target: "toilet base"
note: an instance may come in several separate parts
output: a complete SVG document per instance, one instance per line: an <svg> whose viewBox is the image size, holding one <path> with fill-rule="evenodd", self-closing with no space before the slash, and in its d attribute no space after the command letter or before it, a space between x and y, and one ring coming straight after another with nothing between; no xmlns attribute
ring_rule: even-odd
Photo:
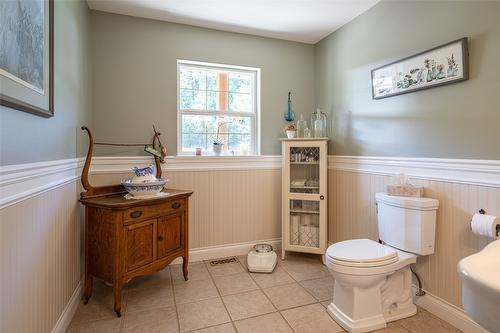
<svg viewBox="0 0 500 333"><path fill-rule="evenodd" d="M374 330L381 329L386 327L386 321L382 314L375 316L370 317L357 320L354 320L345 314L332 302L327 306L327 311L332 318L342 327L349 332L354 333L358 333L369 332Z"/></svg>
<svg viewBox="0 0 500 333"><path fill-rule="evenodd" d="M389 272L385 275L363 276L357 280L352 276L348 277L342 274L333 274L335 278L334 296L332 303L328 306L327 311L332 318L347 331L353 333L359 333L368 332L386 327L387 322L393 321L412 316L416 313L417 309L413 302L411 290L411 272L408 266L393 272Z"/></svg>

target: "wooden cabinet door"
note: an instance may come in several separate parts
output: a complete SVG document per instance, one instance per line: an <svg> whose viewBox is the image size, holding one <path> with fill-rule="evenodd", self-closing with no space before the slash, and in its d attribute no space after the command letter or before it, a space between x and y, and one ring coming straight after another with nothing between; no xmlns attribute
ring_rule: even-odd
<svg viewBox="0 0 500 333"><path fill-rule="evenodd" d="M161 258L166 256L172 252L182 249L184 246L184 221L183 214L178 214L174 215L171 215L158 218L157 230L158 234L157 250L158 258Z"/></svg>
<svg viewBox="0 0 500 333"><path fill-rule="evenodd" d="M153 219L126 226L124 229L125 234L124 238L125 266L125 271L128 272L141 267L154 261L155 259L156 241L156 219Z"/></svg>

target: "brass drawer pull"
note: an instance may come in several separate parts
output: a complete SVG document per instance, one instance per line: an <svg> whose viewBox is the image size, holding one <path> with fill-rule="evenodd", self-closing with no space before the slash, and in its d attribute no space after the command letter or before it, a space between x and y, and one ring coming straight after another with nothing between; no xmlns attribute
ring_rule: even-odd
<svg viewBox="0 0 500 333"><path fill-rule="evenodd" d="M138 218L142 215L142 211L134 211L130 213L130 217L133 218Z"/></svg>
<svg viewBox="0 0 500 333"><path fill-rule="evenodd" d="M171 207L174 209L176 209L180 208L181 204L177 202L174 202Z"/></svg>

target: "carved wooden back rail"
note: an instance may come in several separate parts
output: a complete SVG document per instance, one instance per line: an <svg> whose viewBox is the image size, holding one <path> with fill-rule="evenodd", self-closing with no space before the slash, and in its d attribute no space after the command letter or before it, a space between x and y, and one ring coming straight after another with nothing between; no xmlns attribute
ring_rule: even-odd
<svg viewBox="0 0 500 333"><path fill-rule="evenodd" d="M151 144L145 143L118 143L94 142L91 131L87 126L82 126L81 129L87 133L89 138L89 144L86 158L81 177L81 182L85 192L81 192L80 197L83 198L88 198L126 192L125 188L121 184L104 186L95 187L90 184L89 177L89 170L93 155L93 151L94 145L113 146L121 146L126 147L141 146L145 147L151 145L155 149L156 145L160 145L160 138L161 133L155 131ZM154 156L156 169L156 177L161 178L162 173L160 159L158 156Z"/></svg>

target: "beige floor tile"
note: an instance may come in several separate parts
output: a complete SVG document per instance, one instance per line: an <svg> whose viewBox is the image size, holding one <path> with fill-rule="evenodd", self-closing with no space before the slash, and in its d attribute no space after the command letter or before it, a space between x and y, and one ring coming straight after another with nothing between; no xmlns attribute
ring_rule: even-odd
<svg viewBox="0 0 500 333"><path fill-rule="evenodd" d="M178 332L177 315L175 307L170 307L166 308L160 308L137 312L125 315L124 320L123 333L141 333L143 332L154 333L160 332L165 333L174 333Z"/></svg>
<svg viewBox="0 0 500 333"><path fill-rule="evenodd" d="M256 291L252 291L240 294L225 296L222 298L233 321L234 320L238 320L246 318L265 314L277 311L276 310L263 293L259 290L254 290Z"/></svg>
<svg viewBox="0 0 500 333"><path fill-rule="evenodd" d="M210 327L203 329L188 332L191 333L234 333L236 332L234 328L232 323L228 323L220 325L211 327Z"/></svg>
<svg viewBox="0 0 500 333"><path fill-rule="evenodd" d="M299 283L312 295L319 301L333 300L334 281L332 277L325 277L325 278L309 280L303 281Z"/></svg>
<svg viewBox="0 0 500 333"><path fill-rule="evenodd" d="M183 282L185 283L174 284L175 301L177 305L197 301L218 297L219 295L215 286L211 279L206 279L202 280L198 280Z"/></svg>
<svg viewBox="0 0 500 333"><path fill-rule="evenodd" d="M294 281L288 273L284 269L280 267L276 267L272 274L262 273L251 273L252 277L261 288L266 288L274 286L286 284L293 283Z"/></svg>
<svg viewBox="0 0 500 333"><path fill-rule="evenodd" d="M310 295L306 290L296 283L285 285L262 289L277 309L281 310L317 302L315 298Z"/></svg>
<svg viewBox="0 0 500 333"><path fill-rule="evenodd" d="M242 265L238 262L223 264L219 265L211 266L209 262L206 262L207 267L209 271L214 277L217 276L229 275L246 272L246 268L245 270Z"/></svg>
<svg viewBox="0 0 500 333"><path fill-rule="evenodd" d="M373 331L373 333L411 333L402 326L396 322L390 322L392 323L388 323L387 327L379 330Z"/></svg>
<svg viewBox="0 0 500 333"><path fill-rule="evenodd" d="M397 321L397 323L413 333L422 333L426 332L439 333L456 333L461 331L447 323L436 317L430 313L425 310L418 308L417 314L411 317L407 318Z"/></svg>
<svg viewBox="0 0 500 333"><path fill-rule="evenodd" d="M317 303L314 304L282 311L282 314L296 333L320 333L327 332L331 333L342 332L343 330L329 315L321 304Z"/></svg>
<svg viewBox="0 0 500 333"><path fill-rule="evenodd" d="M171 284L171 277L170 270L167 266L167 268L153 274L134 278L127 283L125 287L127 290L146 289L151 288L166 287Z"/></svg>
<svg viewBox="0 0 500 333"><path fill-rule="evenodd" d="M302 281L314 279L325 278L331 276L327 268L318 261L306 260L308 261L284 261L282 266L285 270L289 274L297 281Z"/></svg>
<svg viewBox="0 0 500 333"><path fill-rule="evenodd" d="M246 254L245 256L239 256L237 257L240 263L243 267L246 270L244 271L248 271L247 258Z"/></svg>
<svg viewBox="0 0 500 333"><path fill-rule="evenodd" d="M188 264L188 280L191 281L209 279L210 277L208 270L204 262L196 262ZM174 284L181 283L185 282L184 278L181 264L178 264L170 266L171 276L172 274L172 280Z"/></svg>
<svg viewBox="0 0 500 333"><path fill-rule="evenodd" d="M222 296L240 293L248 291L255 290L259 288L253 280L248 273L240 273L232 275L227 275L214 277L215 283L219 291Z"/></svg>
<svg viewBox="0 0 500 333"><path fill-rule="evenodd" d="M132 290L128 292L127 297L127 302L126 313L138 312L150 309L158 308L162 308L174 306L174 302L172 289L170 285L165 287L142 289Z"/></svg>
<svg viewBox="0 0 500 333"><path fill-rule="evenodd" d="M69 327L66 333L119 333L121 328L122 322L122 318L115 318L110 319L106 319L89 322L76 323L72 323Z"/></svg>
<svg viewBox="0 0 500 333"><path fill-rule="evenodd" d="M220 298L215 298L211 299L196 302L178 305L178 312L180 328L181 332L189 331L208 327L230 322L230 318Z"/></svg>
<svg viewBox="0 0 500 333"><path fill-rule="evenodd" d="M113 318L117 317L114 311L114 298L112 288L103 284L101 281L95 281L92 295L89 301L86 305L81 302L72 320L74 323L78 323L98 320L100 319ZM127 300L127 292L123 291L122 294L122 314L125 313Z"/></svg>
<svg viewBox="0 0 500 333"><path fill-rule="evenodd" d="M234 322L239 333L291 333L293 332L289 326L279 313L273 313L255 317L246 319Z"/></svg>

